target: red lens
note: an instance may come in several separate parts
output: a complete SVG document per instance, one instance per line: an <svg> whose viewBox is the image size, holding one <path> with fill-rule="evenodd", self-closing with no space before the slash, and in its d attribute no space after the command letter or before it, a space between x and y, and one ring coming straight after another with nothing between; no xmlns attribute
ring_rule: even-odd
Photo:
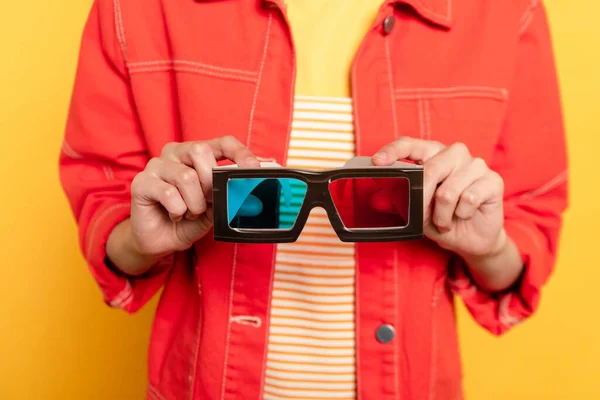
<svg viewBox="0 0 600 400"><path fill-rule="evenodd" d="M408 221L410 197L410 187L409 180L404 177L362 177L360 178L344 178L335 180L330 183L329 188L335 207L339 214L343 224L346 228L353 229L400 228L408 225Z"/></svg>

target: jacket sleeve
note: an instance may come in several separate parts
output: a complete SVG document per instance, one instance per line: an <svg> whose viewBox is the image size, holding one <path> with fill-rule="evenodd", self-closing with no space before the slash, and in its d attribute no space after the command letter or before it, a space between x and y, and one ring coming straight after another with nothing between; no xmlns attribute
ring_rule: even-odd
<svg viewBox="0 0 600 400"><path fill-rule="evenodd" d="M129 277L119 272L107 263L105 246L111 230L130 215L130 184L136 174L144 168L148 160L144 139L137 119L125 65L123 32L115 22L115 13L111 1L97 0L93 5L84 29L76 75L64 139L59 160L59 168L61 183L78 224L80 246L91 271L104 297L106 303L133 313L149 300L163 284L169 265L169 259L161 261L145 276Z"/></svg>
<svg viewBox="0 0 600 400"><path fill-rule="evenodd" d="M506 231L519 248L525 268L517 285L506 293L496 294L486 293L474 285L462 260L457 260L451 270L450 286L454 292L462 298L468 310L479 324L494 334L500 335L532 315L538 307L542 288L549 278L555 265L563 212L567 206L567 160L561 107L549 27L543 5L539 2L524 15L517 50L517 63L504 127L490 166L503 177L505 185L505 197L504 206Z"/></svg>

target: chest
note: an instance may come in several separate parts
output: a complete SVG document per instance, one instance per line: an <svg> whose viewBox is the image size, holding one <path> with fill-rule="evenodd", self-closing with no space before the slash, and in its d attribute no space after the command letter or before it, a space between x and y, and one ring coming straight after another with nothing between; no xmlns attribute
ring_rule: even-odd
<svg viewBox="0 0 600 400"><path fill-rule="evenodd" d="M260 156L285 163L293 115L293 103L299 66L297 50L286 12L273 3L239 2L187 2L186 9L175 8L164 10L160 17L150 15L139 25L144 28L130 32L131 54L128 64L133 93L150 151L157 154L167 141L204 140L219 136L234 135ZM427 24L413 12L391 5L381 8L357 45L346 76L353 99L356 151L360 155L370 155L383 145L402 135L447 143L464 142L476 156L489 160L492 156L503 124L509 97L508 87L513 68L513 45L502 35L506 28L471 22L458 25L451 30ZM352 24L331 24L334 29L352 29Z"/></svg>

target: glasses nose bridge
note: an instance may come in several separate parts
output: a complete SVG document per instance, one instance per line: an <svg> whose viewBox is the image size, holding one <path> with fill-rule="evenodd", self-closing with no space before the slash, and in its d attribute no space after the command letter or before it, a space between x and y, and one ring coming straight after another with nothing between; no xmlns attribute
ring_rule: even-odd
<svg viewBox="0 0 600 400"><path fill-rule="evenodd" d="M324 208L326 207L326 200L329 194L328 181L314 181L310 184L312 185L312 190L313 194L311 202L313 206L320 206Z"/></svg>

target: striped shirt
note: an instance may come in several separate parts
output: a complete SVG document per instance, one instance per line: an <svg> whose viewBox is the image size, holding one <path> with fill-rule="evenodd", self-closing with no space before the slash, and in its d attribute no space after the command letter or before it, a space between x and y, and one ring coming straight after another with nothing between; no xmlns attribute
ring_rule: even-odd
<svg viewBox="0 0 600 400"><path fill-rule="evenodd" d="M354 244L341 242L331 226L325 211L319 208L312 210L305 227L297 242L278 245L272 299L264 399L355 399L355 360L354 291L355 273ZM295 168L322 169L339 167L355 155L355 147L351 100L343 98L308 97L296 96L287 166Z"/></svg>

